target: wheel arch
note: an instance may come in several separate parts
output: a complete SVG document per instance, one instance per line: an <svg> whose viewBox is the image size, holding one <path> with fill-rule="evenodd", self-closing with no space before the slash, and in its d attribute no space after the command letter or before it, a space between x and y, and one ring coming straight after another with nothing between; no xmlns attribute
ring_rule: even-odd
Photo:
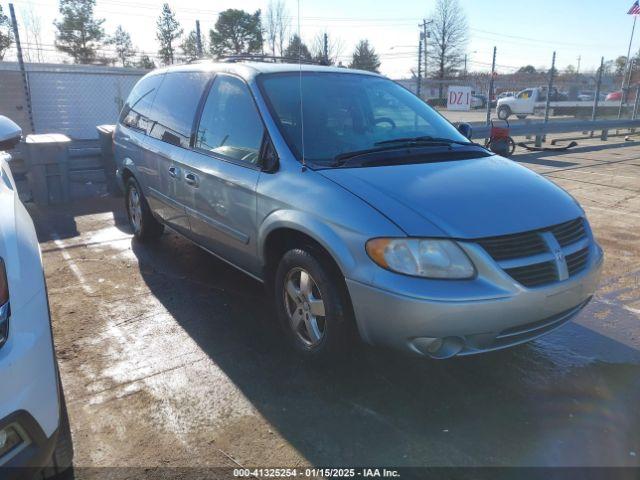
<svg viewBox="0 0 640 480"><path fill-rule="evenodd" d="M309 244L328 257L340 274L344 277L349 270L355 266L356 260L336 231L326 224L317 219L297 211L279 211L270 215L262 224L258 237L260 261L264 268L265 281L268 282L274 266L282 255L291 247Z"/></svg>

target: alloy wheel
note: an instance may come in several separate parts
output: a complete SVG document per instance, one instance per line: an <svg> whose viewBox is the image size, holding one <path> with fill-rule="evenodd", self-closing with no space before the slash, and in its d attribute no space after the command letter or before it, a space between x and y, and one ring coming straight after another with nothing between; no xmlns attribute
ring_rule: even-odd
<svg viewBox="0 0 640 480"><path fill-rule="evenodd" d="M292 331L303 344L309 348L315 347L321 343L326 333L325 306L321 293L313 277L305 270L301 268L294 268L286 274L283 292L286 310Z"/></svg>
<svg viewBox="0 0 640 480"><path fill-rule="evenodd" d="M141 231L142 221L142 209L140 196L138 191L136 187L132 186L129 188L128 203L128 211L131 225L135 233L139 233Z"/></svg>

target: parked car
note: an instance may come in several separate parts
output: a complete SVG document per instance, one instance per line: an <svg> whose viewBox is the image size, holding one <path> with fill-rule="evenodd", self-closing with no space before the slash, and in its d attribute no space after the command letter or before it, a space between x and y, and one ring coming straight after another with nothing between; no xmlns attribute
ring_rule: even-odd
<svg viewBox="0 0 640 480"><path fill-rule="evenodd" d="M615 101L619 102L622 98L623 94L622 89L617 91L611 92L606 96L605 101ZM628 88L625 102L634 102L636 97L637 87L636 85L632 85Z"/></svg>
<svg viewBox="0 0 640 480"><path fill-rule="evenodd" d="M358 336L366 342L437 358L496 350L531 340L566 323L584 307L595 291L603 256L581 207L569 194L545 178L468 140L472 130L466 123L457 128L407 90L376 73L317 66L235 62L193 64L157 70L142 77L129 96L115 131L114 146L129 219L135 238L142 242L156 240L167 226L268 286L282 327L293 348L307 357L328 360L347 350ZM392 109L384 98L394 98Z"/></svg>
<svg viewBox="0 0 640 480"><path fill-rule="evenodd" d="M595 97L595 92L593 91L581 91L583 92L579 92L577 96L577 100L582 101L593 101Z"/></svg>
<svg viewBox="0 0 640 480"><path fill-rule="evenodd" d="M471 108L478 109L486 108L487 99L486 95L473 92L472 91L471 102Z"/></svg>
<svg viewBox="0 0 640 480"><path fill-rule="evenodd" d="M0 473L2 477L30 473L36 474L45 467L44 478L52 476L71 466L73 453L69 425L53 347L48 302L39 245L32 220L18 197L15 183L8 165L8 155L1 153L14 147L21 137L21 131L15 123L0 115ZM8 467L23 467L20 469L2 470Z"/></svg>
<svg viewBox="0 0 640 480"><path fill-rule="evenodd" d="M623 91L620 90L611 92L606 96L605 101L620 101L622 98L622 92Z"/></svg>

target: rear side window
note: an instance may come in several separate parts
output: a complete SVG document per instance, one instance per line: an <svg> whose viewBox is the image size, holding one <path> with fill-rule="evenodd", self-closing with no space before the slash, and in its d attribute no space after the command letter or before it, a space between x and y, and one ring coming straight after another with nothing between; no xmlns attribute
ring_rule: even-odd
<svg viewBox="0 0 640 480"><path fill-rule="evenodd" d="M166 74L153 103L153 111L151 115L151 124L148 132L150 136L171 144L182 147L189 147L191 131L199 102L211 75L201 72L177 72Z"/></svg>
<svg viewBox="0 0 640 480"><path fill-rule="evenodd" d="M255 106L252 95L244 82L234 77L220 75L215 81L209 93L203 109L196 136L196 148L225 156L232 159L254 164L258 161L264 130L260 115Z"/></svg>
<svg viewBox="0 0 640 480"><path fill-rule="evenodd" d="M121 113L120 120L121 124L134 129L147 132L149 122L148 121L149 115L153 101L163 77L162 75L151 75L143 78L134 86Z"/></svg>

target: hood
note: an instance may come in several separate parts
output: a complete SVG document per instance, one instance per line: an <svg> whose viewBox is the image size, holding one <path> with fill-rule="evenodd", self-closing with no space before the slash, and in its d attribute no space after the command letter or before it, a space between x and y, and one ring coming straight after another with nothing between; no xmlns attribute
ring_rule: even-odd
<svg viewBox="0 0 640 480"><path fill-rule="evenodd" d="M467 239L502 235L538 229L580 217L584 213L575 200L563 190L543 177L512 161L498 156L491 156L477 159L392 166L330 169L319 172L361 198L394 222L410 236L444 236Z"/></svg>

